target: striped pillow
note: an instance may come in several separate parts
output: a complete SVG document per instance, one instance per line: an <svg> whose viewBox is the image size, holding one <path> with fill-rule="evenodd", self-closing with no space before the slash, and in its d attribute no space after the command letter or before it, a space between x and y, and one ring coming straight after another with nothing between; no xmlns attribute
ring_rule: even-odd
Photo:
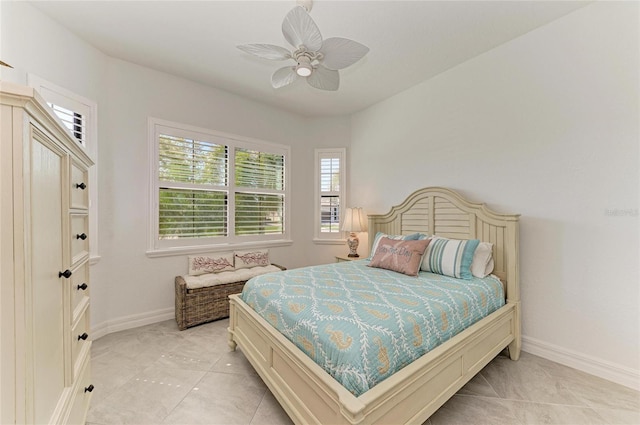
<svg viewBox="0 0 640 425"><path fill-rule="evenodd" d="M470 279L473 277L470 268L475 250L478 246L480 241L476 239L472 240L457 240L441 238L433 236L428 246L422 262L421 269L423 271L435 273L457 278Z"/></svg>

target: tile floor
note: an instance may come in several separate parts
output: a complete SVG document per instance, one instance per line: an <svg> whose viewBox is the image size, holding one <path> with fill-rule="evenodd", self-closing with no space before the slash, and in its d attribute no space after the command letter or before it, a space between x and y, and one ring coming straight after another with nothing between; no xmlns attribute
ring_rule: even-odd
<svg viewBox="0 0 640 425"><path fill-rule="evenodd" d="M173 320L107 335L93 342L92 352L93 396L87 424L291 424L289 419L240 351L228 351L226 330L229 320L223 320L180 331ZM524 352L517 363L503 356L498 356L427 421L424 425L457 424L640 424L640 393Z"/></svg>

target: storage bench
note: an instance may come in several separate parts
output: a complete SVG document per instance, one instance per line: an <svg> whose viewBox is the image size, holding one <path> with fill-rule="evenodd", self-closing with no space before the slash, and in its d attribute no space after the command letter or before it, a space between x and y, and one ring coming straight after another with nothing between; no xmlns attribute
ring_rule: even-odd
<svg viewBox="0 0 640 425"><path fill-rule="evenodd" d="M246 272L252 269L242 269L237 271L238 276L241 280L225 283L216 283L211 286L206 286L189 288L185 280L185 276L177 276L175 279L175 316L179 329L183 330L196 325L224 318L229 317L229 295L241 293L244 285L248 279ZM271 265L276 267L268 272L283 270L287 268L274 264ZM196 276L200 279L206 279L206 275ZM236 272L226 272L227 276Z"/></svg>

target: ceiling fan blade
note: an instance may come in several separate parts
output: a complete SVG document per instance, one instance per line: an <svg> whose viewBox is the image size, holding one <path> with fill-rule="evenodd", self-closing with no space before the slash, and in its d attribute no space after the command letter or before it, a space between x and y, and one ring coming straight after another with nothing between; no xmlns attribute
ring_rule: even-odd
<svg viewBox="0 0 640 425"><path fill-rule="evenodd" d="M342 69L354 64L369 52L369 48L355 41L344 38L335 37L324 40L320 51L324 56L322 63L325 67L331 70L337 70Z"/></svg>
<svg viewBox="0 0 640 425"><path fill-rule="evenodd" d="M284 67L275 71L271 78L272 86L277 89L285 86L290 84L296 80L297 76L294 67Z"/></svg>
<svg viewBox="0 0 640 425"><path fill-rule="evenodd" d="M308 84L318 89L330 91L336 91L339 87L339 80L340 80L338 71L328 69L321 65L319 65L307 79Z"/></svg>
<svg viewBox="0 0 640 425"><path fill-rule="evenodd" d="M240 45L236 47L245 52L256 56L262 58L272 60L285 60L291 58L291 53L286 49L282 47L268 44L250 44L246 45Z"/></svg>
<svg viewBox="0 0 640 425"><path fill-rule="evenodd" d="M300 6L296 6L286 15L282 25L282 31L285 38L296 49L303 45L310 51L318 51L322 46L322 36L317 26L305 9Z"/></svg>

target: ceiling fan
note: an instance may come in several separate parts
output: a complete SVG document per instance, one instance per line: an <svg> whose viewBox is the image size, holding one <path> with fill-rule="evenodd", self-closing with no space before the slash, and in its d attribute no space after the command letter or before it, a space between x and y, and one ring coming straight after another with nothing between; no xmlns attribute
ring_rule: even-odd
<svg viewBox="0 0 640 425"><path fill-rule="evenodd" d="M285 38L295 49L291 52L285 48L269 44L251 44L237 46L240 50L264 59L280 61L292 59L296 61L296 66L286 66L275 71L271 79L272 86L277 89L291 84L299 77L305 77L309 85L322 90L334 91L338 89L340 80L338 70L350 66L365 56L369 48L357 42L344 38L336 37L323 40L319 29L308 13L312 6L312 0L298 0L298 5L291 10L285 17L282 26L282 31Z"/></svg>

